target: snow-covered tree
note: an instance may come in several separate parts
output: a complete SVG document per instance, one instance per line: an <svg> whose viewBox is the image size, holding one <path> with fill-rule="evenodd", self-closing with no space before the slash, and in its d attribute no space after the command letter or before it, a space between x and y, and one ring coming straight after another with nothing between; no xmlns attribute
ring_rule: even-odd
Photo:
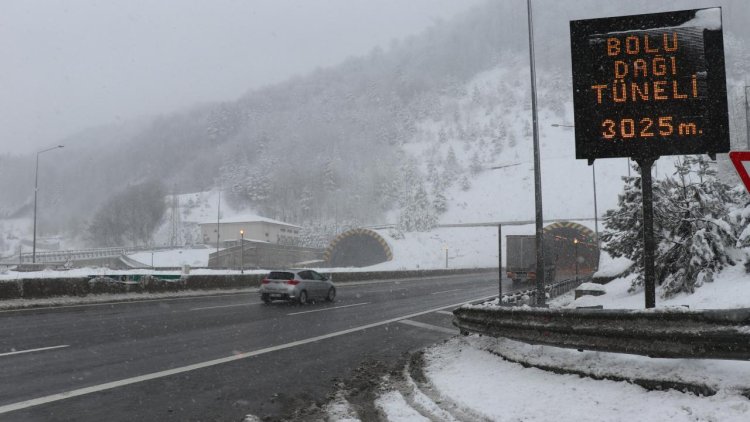
<svg viewBox="0 0 750 422"><path fill-rule="evenodd" d="M662 296L668 297L680 292L692 293L696 287L713 280L714 275L726 265L734 265L735 230L727 208L734 201L729 187L716 178L716 172L703 156L689 156L677 162L675 177L654 181L653 188L654 205L655 269L656 281L661 286ZM641 180L639 174L633 177L624 177L625 185L623 193L618 197L618 208L605 212L603 237L604 250L614 257L624 256L636 263L631 269L636 275L631 290L643 285L643 234Z"/></svg>
<svg viewBox="0 0 750 422"><path fill-rule="evenodd" d="M712 282L715 275L727 265L734 265L733 256L736 239L729 217L728 206L733 200L730 193L730 187L717 179L716 172L704 156L686 156L676 164L676 178L665 181L670 193L671 200L661 205L668 207L665 215L667 219L665 238L659 246L656 262L663 276L661 280L663 295L668 297L680 292L691 293L705 282Z"/></svg>
<svg viewBox="0 0 750 422"><path fill-rule="evenodd" d="M439 192L434 193L433 206L437 214L441 214L447 211L447 200L443 193Z"/></svg>
<svg viewBox="0 0 750 422"><path fill-rule="evenodd" d="M462 190L464 191L468 191L471 187L471 183L469 179L466 175L463 175L461 178L459 183Z"/></svg>
<svg viewBox="0 0 750 422"><path fill-rule="evenodd" d="M478 152L475 152L471 158L470 169L471 174L475 175L481 172L483 168L483 166L480 158Z"/></svg>
<svg viewBox="0 0 750 422"><path fill-rule="evenodd" d="M437 219L424 186L420 183L413 189L412 194L407 199L404 207L402 207L397 226L397 229L406 232L421 231L419 232L428 231L436 226Z"/></svg>

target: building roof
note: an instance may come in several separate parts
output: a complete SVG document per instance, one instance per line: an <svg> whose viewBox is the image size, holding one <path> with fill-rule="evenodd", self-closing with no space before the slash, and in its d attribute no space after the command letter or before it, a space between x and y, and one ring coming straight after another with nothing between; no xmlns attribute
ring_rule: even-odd
<svg viewBox="0 0 750 422"><path fill-rule="evenodd" d="M226 218L219 219L219 223L252 223L261 222L278 225L289 227L300 228L302 227L295 225L272 219L251 214L241 215ZM217 220L213 219L215 220L209 221L204 221L199 223L200 225L217 224Z"/></svg>

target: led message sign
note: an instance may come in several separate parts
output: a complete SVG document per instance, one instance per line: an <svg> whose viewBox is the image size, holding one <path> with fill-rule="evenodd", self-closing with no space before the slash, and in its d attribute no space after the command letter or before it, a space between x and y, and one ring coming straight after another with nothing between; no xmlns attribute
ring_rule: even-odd
<svg viewBox="0 0 750 422"><path fill-rule="evenodd" d="M721 14L720 7L653 14L574 21L570 22L575 116L576 158L583 159L618 157L655 157L666 155L729 152L729 139Z"/></svg>

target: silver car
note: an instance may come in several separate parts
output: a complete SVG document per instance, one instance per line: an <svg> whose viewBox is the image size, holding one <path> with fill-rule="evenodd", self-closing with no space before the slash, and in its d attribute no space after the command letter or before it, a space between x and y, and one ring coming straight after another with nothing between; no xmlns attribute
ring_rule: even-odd
<svg viewBox="0 0 750 422"><path fill-rule="evenodd" d="M304 304L311 300L320 299L325 299L326 301L333 302L336 296L336 288L329 278L313 270L290 270L286 271L273 271L269 273L267 277L262 280L259 291L263 302L267 304L274 300L284 300L296 302L300 304Z"/></svg>

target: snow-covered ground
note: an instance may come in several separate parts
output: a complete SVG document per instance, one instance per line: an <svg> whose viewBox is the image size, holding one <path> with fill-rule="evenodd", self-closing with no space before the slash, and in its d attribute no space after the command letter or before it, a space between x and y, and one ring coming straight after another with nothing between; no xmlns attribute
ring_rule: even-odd
<svg viewBox="0 0 750 422"><path fill-rule="evenodd" d="M705 283L692 294L680 294L668 299L662 298L657 288L657 307L688 307L692 309L716 309L745 308L750 307L750 275L745 272L744 265L741 263L734 266L730 266L720 273L714 282ZM634 293L629 292L633 275L625 277L616 279L609 283L602 286L607 294L600 296L583 296L576 300L569 294L561 297L552 302L556 306L573 308L583 306L601 305L606 309L642 309L644 305L644 296L643 289L639 289Z"/></svg>
<svg viewBox="0 0 750 422"><path fill-rule="evenodd" d="M527 344L510 340L470 335L466 337L458 336L426 350L422 370L424 380L417 382L404 370L406 383L385 380L375 406L389 421L433 420L548 421L737 421L750 421L750 362L742 361L697 359L660 359L633 355L575 350ZM723 271L714 282L704 284L692 294L657 300L657 307L688 306L692 309L750 308L750 277L741 263ZM549 306L566 307L602 305L606 308L643 308L643 291L629 292L632 276L626 276L601 287L606 293L602 296L585 296L576 300L572 292L552 301ZM670 389L650 391L634 383L614 380L649 380L691 384L703 386L716 393L705 396ZM356 420L340 393L334 405L326 408L331 421ZM629 262L609 259L606 272L613 273L629 266ZM537 367L556 367L568 372L591 374L592 377L548 372Z"/></svg>
<svg viewBox="0 0 750 422"><path fill-rule="evenodd" d="M427 351L425 373L430 385L449 400L489 420L504 421L687 421L747 421L750 414L750 400L731 390L721 390L714 396L705 397L674 391L649 391L630 383L591 379L574 375L560 375L510 362L491 353L492 348L505 346L492 344L495 340L472 337L466 339L457 338ZM586 352L592 361L583 360L580 364L590 370L621 369L627 376L638 373L649 358L598 359L603 353ZM721 374L745 374L738 381L745 385L749 384L750 365L746 362L730 362ZM654 362L647 374L651 377L663 374L666 378L671 376ZM690 366L689 362L669 362L664 364L673 368L680 365ZM545 347L538 352L544 354L559 352L553 348ZM710 380L718 375L706 370L705 375ZM695 362L695 366L703 366L705 362Z"/></svg>
<svg viewBox="0 0 750 422"><path fill-rule="evenodd" d="M198 249L180 249L149 252L148 251L140 252L128 255L129 258L145 265L143 266L166 267L181 267L184 265L189 265L192 267L207 267L210 253L215 252L216 249L200 248Z"/></svg>

